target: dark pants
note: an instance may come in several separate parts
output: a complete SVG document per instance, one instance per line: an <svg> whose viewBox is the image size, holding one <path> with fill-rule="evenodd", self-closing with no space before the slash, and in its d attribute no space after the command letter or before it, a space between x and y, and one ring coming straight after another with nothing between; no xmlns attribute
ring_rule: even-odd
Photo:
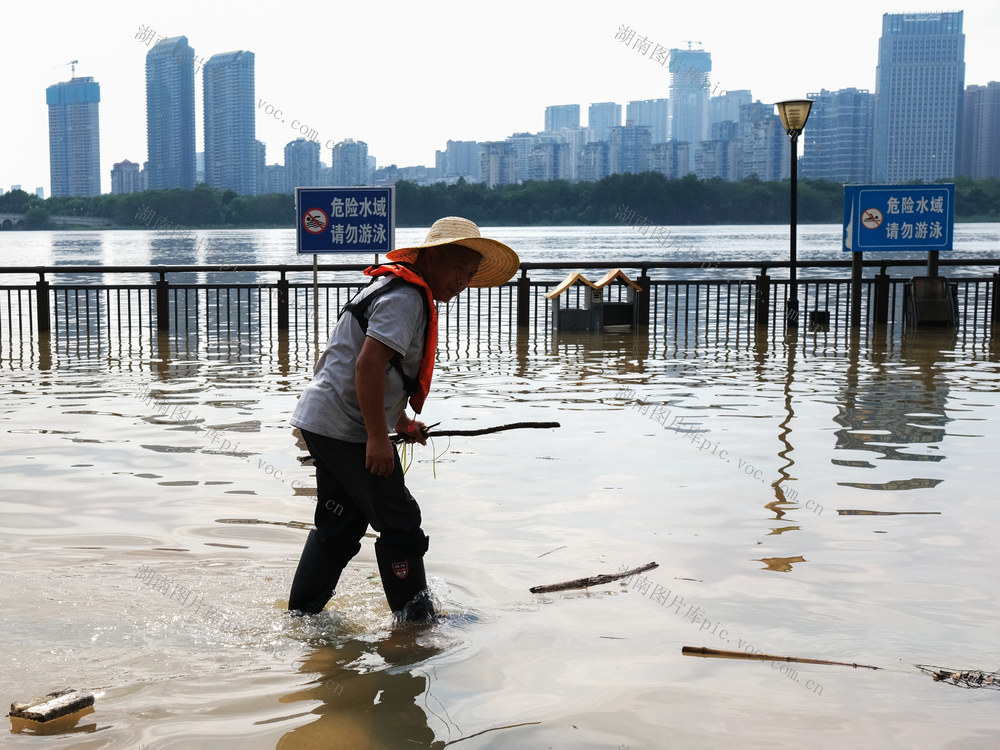
<svg viewBox="0 0 1000 750"><path fill-rule="evenodd" d="M402 468L397 454L393 473L387 477L377 477L365 468L366 444L346 442L302 430L302 434L315 464L318 496L314 519L316 528L310 532L294 578L288 608L308 615L321 611L332 596L342 571L361 548L361 541L369 525L380 534L375 546L380 574L389 606L399 619L426 619L432 615L422 559L428 548L428 537L422 532L420 507L404 485Z"/></svg>

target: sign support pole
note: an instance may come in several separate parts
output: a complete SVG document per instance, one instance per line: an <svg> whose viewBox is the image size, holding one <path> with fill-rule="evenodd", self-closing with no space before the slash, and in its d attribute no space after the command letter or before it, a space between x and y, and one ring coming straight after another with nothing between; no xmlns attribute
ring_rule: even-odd
<svg viewBox="0 0 1000 750"><path fill-rule="evenodd" d="M314 365L318 363L319 355L319 333L318 312L319 308L318 301L318 255L313 253L313 306L314 320L313 324L314 342Z"/></svg>

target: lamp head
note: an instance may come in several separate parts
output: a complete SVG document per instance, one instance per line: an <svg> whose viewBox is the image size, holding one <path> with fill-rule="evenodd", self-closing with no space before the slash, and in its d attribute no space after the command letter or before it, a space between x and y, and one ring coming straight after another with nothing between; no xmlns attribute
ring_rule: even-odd
<svg viewBox="0 0 1000 750"><path fill-rule="evenodd" d="M787 134L791 136L796 136L800 134L804 128L810 112L813 100L790 100L777 103L778 113Z"/></svg>

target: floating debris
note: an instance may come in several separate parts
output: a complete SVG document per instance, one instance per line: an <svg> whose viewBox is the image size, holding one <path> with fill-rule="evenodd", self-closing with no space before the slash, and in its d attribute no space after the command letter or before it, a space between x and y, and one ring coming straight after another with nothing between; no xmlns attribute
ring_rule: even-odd
<svg viewBox="0 0 1000 750"><path fill-rule="evenodd" d="M955 670L927 665L914 665L923 672L931 675L934 681L944 682L959 687L970 689L975 688L1000 689L1000 670L992 672L985 672L981 670Z"/></svg>
<svg viewBox="0 0 1000 750"><path fill-rule="evenodd" d="M884 516L907 515L940 515L942 512L924 511L905 511L895 512L879 511L856 509L837 509L838 515L863 515Z"/></svg>
<svg viewBox="0 0 1000 750"><path fill-rule="evenodd" d="M216 519L216 523L233 524L246 524L251 525L262 524L284 526L289 528L302 529L308 530L312 528L314 524L298 521L272 521L257 519L234 519Z"/></svg>
<svg viewBox="0 0 1000 750"><path fill-rule="evenodd" d="M642 566L615 574L600 574L596 576L582 578L555 584L536 586L529 588L530 593L548 593L571 589L587 588L592 586L604 584L632 576L645 571L658 567L657 563L651 562Z"/></svg>
<svg viewBox="0 0 1000 750"><path fill-rule="evenodd" d="M95 701L95 694L91 691L69 688L50 693L42 698L26 703L11 703L10 717L30 720L44 723L82 710L92 706Z"/></svg>
<svg viewBox="0 0 1000 750"><path fill-rule="evenodd" d="M883 669L876 666L854 663L799 657L784 656L714 649L705 647L683 646L682 655L709 658L743 659L748 660L802 663L810 664L848 666L856 669L861 668L875 670Z"/></svg>

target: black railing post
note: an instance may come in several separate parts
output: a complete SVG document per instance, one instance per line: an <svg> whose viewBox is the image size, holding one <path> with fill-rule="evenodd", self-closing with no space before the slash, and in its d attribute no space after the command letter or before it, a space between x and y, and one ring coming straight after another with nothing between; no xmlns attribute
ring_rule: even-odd
<svg viewBox="0 0 1000 750"><path fill-rule="evenodd" d="M49 292L50 284L45 280L44 273L39 273L40 278L36 285L36 304L38 331L41 333L49 333L51 330L51 322Z"/></svg>
<svg viewBox="0 0 1000 750"><path fill-rule="evenodd" d="M517 327L528 327L530 324L530 296L531 292L530 281L527 275L527 268L521 267L521 275L517 281Z"/></svg>
<svg viewBox="0 0 1000 750"><path fill-rule="evenodd" d="M277 326L280 331L288 331L289 327L289 283L285 275L285 271L281 271L279 280L277 286Z"/></svg>
<svg viewBox="0 0 1000 750"><path fill-rule="evenodd" d="M651 290L651 279L647 274L647 270L644 265L641 270L641 273L636 282L642 289L636 293L636 325L639 330L649 329L651 302L650 294Z"/></svg>
<svg viewBox="0 0 1000 750"><path fill-rule="evenodd" d="M766 328L768 324L770 291L770 279L767 274L766 268L762 268L760 274L756 277L755 294L755 326L759 328Z"/></svg>
<svg viewBox="0 0 1000 750"><path fill-rule="evenodd" d="M890 278L887 273L887 269L884 264L875 278L874 324L888 324L888 319Z"/></svg>
<svg viewBox="0 0 1000 750"><path fill-rule="evenodd" d="M993 274L993 281L991 305L990 326L991 337L1000 338L1000 273Z"/></svg>
<svg viewBox="0 0 1000 750"><path fill-rule="evenodd" d="M861 252L852 252L851 284L850 328L861 328L861 310L863 275L863 264Z"/></svg>
<svg viewBox="0 0 1000 750"><path fill-rule="evenodd" d="M157 327L157 330L161 332L168 332L170 328L169 321L169 286L166 280L164 271L160 271L160 277L155 286Z"/></svg>

